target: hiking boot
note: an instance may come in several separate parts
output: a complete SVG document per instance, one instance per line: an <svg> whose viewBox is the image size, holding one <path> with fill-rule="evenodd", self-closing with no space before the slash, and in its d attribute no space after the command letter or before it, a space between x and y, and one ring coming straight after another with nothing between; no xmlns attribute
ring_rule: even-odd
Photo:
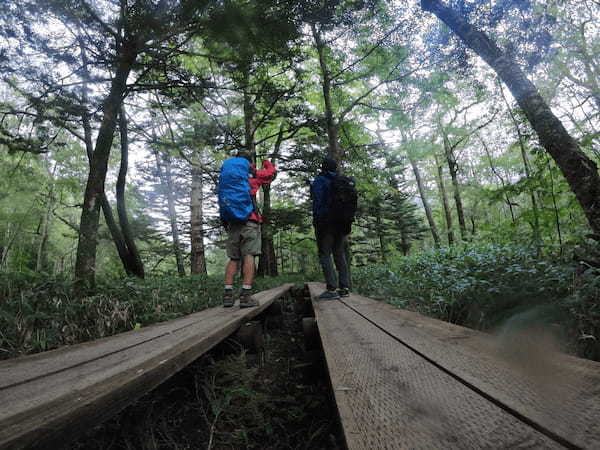
<svg viewBox="0 0 600 450"><path fill-rule="evenodd" d="M337 291L338 290L327 290L320 294L318 298L320 300L330 300L337 299L340 297Z"/></svg>
<svg viewBox="0 0 600 450"><path fill-rule="evenodd" d="M347 288L341 288L337 290L339 297L348 297L350 294L349 289Z"/></svg>
<svg viewBox="0 0 600 450"><path fill-rule="evenodd" d="M231 289L225 289L223 295L223 307L233 307L235 302L233 296L233 290Z"/></svg>
<svg viewBox="0 0 600 450"><path fill-rule="evenodd" d="M240 294L240 302L239 304L240 308L254 307L259 305L259 302L251 295L253 294L252 290L248 289L242 289L241 293Z"/></svg>

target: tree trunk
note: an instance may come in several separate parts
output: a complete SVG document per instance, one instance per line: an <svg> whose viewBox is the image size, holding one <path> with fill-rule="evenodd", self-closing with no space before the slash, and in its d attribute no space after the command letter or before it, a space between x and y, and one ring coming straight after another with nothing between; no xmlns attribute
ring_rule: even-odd
<svg viewBox="0 0 600 450"><path fill-rule="evenodd" d="M385 248L385 239L381 214L381 208L377 207L375 211L375 216L376 222L375 227L379 242L381 258L383 264L387 263Z"/></svg>
<svg viewBox="0 0 600 450"><path fill-rule="evenodd" d="M404 229L401 229L401 245L400 245L403 256L408 256L410 250L411 244L406 233Z"/></svg>
<svg viewBox="0 0 600 450"><path fill-rule="evenodd" d="M335 120L331 98L331 81L330 74L325 57L326 44L323 41L320 32L314 23L311 27L314 40L319 59L322 81L322 86L325 114L325 121L327 130L329 146L328 151L328 156L333 159L338 163L338 167L341 165L342 159L341 149L339 145L338 132L338 125Z"/></svg>
<svg viewBox="0 0 600 450"><path fill-rule="evenodd" d="M270 198L271 187L269 183L262 186L263 198L263 208L262 215L263 221L261 239L261 254L256 275L263 276L278 276L278 271L273 240L273 228L271 222L272 218L271 207L271 196ZM275 163L279 156L282 142L283 142L284 124L282 121L278 134L274 149L271 155L271 162Z"/></svg>
<svg viewBox="0 0 600 450"><path fill-rule="evenodd" d="M281 264L281 274L285 273L285 263L283 255L282 233L278 234L279 257Z"/></svg>
<svg viewBox="0 0 600 450"><path fill-rule="evenodd" d="M177 221L177 213L175 205L175 197L173 185L171 160L169 155L165 155L164 162L163 185L165 189L166 199L167 197L168 212L173 243L173 249L175 256L178 273L181 277L186 275L183 259ZM157 158L157 163L159 170L161 169L160 164Z"/></svg>
<svg viewBox="0 0 600 450"><path fill-rule="evenodd" d="M40 232L40 236L36 261L36 272L41 273L47 264L47 245L52 214L55 199L54 196L54 180L51 174L51 178L46 206L46 211L42 218L42 222Z"/></svg>
<svg viewBox="0 0 600 450"><path fill-rule="evenodd" d="M433 13L451 29L476 53L492 67L508 87L539 137L541 144L552 157L563 174L582 208L593 232L600 235L600 177L595 163L585 155L557 117L553 113L534 85L527 78L516 62L503 53L499 47L486 35L467 22L455 11L445 6L438 0L421 0L422 9Z"/></svg>
<svg viewBox="0 0 600 450"><path fill-rule="evenodd" d="M110 152L112 146L118 113L126 90L126 81L137 56L138 50L134 40L123 42L122 50L109 93L102 106L103 116L91 161L89 173L85 191L81 217L76 261L75 265L76 291L81 293L95 285L96 261L96 253L98 237L99 216Z"/></svg>
<svg viewBox="0 0 600 450"><path fill-rule="evenodd" d="M554 214L555 218L555 222L559 244L560 254L561 256L563 253L563 244L561 228L559 212L555 191L554 178L552 172L552 168L549 159L547 161L547 166L549 174L550 180L551 196L553 204Z"/></svg>
<svg viewBox="0 0 600 450"><path fill-rule="evenodd" d="M526 178L531 181L531 173L528 156L525 145L525 139L521 132L520 126L508 101L505 96L501 86L500 87L501 93L504 101L507 107L517 133L520 151L524 167ZM532 234L533 240L539 254L541 250L541 236L539 220L539 212L537 202L535 189L532 186L529 191L533 214Z"/></svg>
<svg viewBox="0 0 600 450"><path fill-rule="evenodd" d="M109 202L103 189L100 195L100 202L105 222L108 228L120 259L124 269L127 275L133 275L134 270L130 267L130 263L129 253L123 236L116 222ZM84 111L82 115L82 119L84 134L84 140L88 159L90 166L92 160L94 151L92 139L92 130L90 122L90 118L88 110L87 91L87 82L89 79L89 74L87 71L87 61L84 47L81 48L83 63L83 70L84 82L82 94Z"/></svg>
<svg viewBox="0 0 600 450"><path fill-rule="evenodd" d="M0 269L5 268L7 264L9 252L11 245L12 240L11 239L11 222L7 222L7 226L5 232L5 236L3 241L3 245L0 249Z"/></svg>
<svg viewBox="0 0 600 450"><path fill-rule="evenodd" d="M452 182L453 190L453 195L455 202L457 213L461 238L465 242L468 238L463 206L460 192L460 188L458 180L458 167L454 153L447 136L442 129L443 142L444 150Z"/></svg>
<svg viewBox="0 0 600 450"><path fill-rule="evenodd" d="M190 216L191 228L191 274L201 274L206 275L207 271L205 253L203 219L203 175L200 163L200 155L198 150L195 155L195 159L192 168L191 192L190 201L190 206L191 212Z"/></svg>
<svg viewBox="0 0 600 450"><path fill-rule="evenodd" d="M432 235L434 242L435 247L438 248L440 247L441 243L436 224L428 201L425 193L425 189L422 180L420 172L418 166L412 157L408 155L409 160L416 180L418 189Z"/></svg>
<svg viewBox="0 0 600 450"><path fill-rule="evenodd" d="M121 157L120 166L116 188L116 195L117 209L120 227L127 250L127 266L130 270L132 274L140 278L144 279L144 267L138 250L134 240L132 231L128 220L125 195L126 178L128 167L128 144L127 121L124 107L122 105L120 111L120 123Z"/></svg>
<svg viewBox="0 0 600 450"><path fill-rule="evenodd" d="M445 186L443 178L443 166L439 162L437 155L436 154L435 158L437 169L437 182L444 211L446 223L447 231L448 243L450 246L454 244L454 236L452 226L452 219L451 212L449 207L448 202Z"/></svg>
<svg viewBox="0 0 600 450"><path fill-rule="evenodd" d="M244 71L243 103L244 122L245 142L245 149L254 159L256 155L255 150L254 134L255 132L254 125L254 107L249 89L250 77L250 63L249 61Z"/></svg>
<svg viewBox="0 0 600 450"><path fill-rule="evenodd" d="M271 222L271 202L270 195L271 189L270 185L263 185L263 209L262 214L263 220L261 238L261 254L258 265L257 275L262 276L278 276L278 271L273 238L273 230Z"/></svg>

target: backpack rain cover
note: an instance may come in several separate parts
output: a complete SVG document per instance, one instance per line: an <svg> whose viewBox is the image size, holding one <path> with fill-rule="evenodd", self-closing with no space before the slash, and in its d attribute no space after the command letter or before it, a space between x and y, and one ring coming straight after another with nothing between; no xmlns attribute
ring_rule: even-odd
<svg viewBox="0 0 600 450"><path fill-rule="evenodd" d="M249 173L250 164L247 159L240 157L235 157L226 160L222 165L219 178L218 193L218 198L220 214L221 219L227 223L245 223L255 208L250 194Z"/></svg>

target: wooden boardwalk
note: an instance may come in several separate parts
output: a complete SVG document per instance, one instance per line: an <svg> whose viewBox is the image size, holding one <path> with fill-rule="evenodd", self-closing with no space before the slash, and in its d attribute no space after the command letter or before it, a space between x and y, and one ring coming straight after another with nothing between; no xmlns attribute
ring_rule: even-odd
<svg viewBox="0 0 600 450"><path fill-rule="evenodd" d="M425 449L572 448L600 449L600 363L574 358L540 346L529 346L532 336L506 340L429 318L354 294L341 300L315 301L316 296L325 288L322 284L308 283L319 334L346 442L349 449ZM53 351L0 362L0 449L54 448L73 439L149 391L236 331L240 325L261 313L290 289L290 284L257 294L261 306L242 310L214 308L174 320L100 340L63 348Z"/></svg>
<svg viewBox="0 0 600 450"><path fill-rule="evenodd" d="M348 449L412 449L583 448L600 449L600 363L580 359L550 351L540 352L538 347L529 348L526 341L507 341L400 309L357 295L334 301L315 301L316 296L325 288L322 284L310 283L309 287L318 328Z"/></svg>
<svg viewBox="0 0 600 450"><path fill-rule="evenodd" d="M92 342L62 348L57 350L0 362L0 449L36 448L45 449L55 448L101 422L158 385L236 331L240 325L261 313L277 299L287 293L293 285L289 284L256 294L261 306L246 309L217 307L177 319Z"/></svg>

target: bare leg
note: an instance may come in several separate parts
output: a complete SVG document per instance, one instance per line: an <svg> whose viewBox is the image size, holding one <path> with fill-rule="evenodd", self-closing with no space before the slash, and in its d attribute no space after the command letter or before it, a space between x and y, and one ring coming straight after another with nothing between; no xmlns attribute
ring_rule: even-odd
<svg viewBox="0 0 600 450"><path fill-rule="evenodd" d="M225 274L225 285L233 285L234 281L234 278L238 268L238 262L234 260L230 260L227 265L226 267Z"/></svg>
<svg viewBox="0 0 600 450"><path fill-rule="evenodd" d="M250 255L246 255L243 259L243 285L252 285L255 272L255 260L254 256Z"/></svg>

